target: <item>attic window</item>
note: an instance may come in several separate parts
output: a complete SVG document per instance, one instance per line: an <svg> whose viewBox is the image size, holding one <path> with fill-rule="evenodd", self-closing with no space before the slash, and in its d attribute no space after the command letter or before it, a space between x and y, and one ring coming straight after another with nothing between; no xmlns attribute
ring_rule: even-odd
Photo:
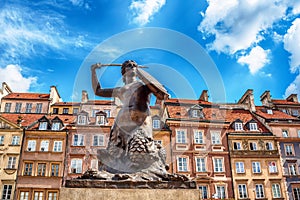
<svg viewBox="0 0 300 200"><path fill-rule="evenodd" d="M39 130L47 130L47 127L48 123L46 122L40 122L39 126Z"/></svg>
<svg viewBox="0 0 300 200"><path fill-rule="evenodd" d="M106 119L105 121L105 116L103 115L98 115L96 118L96 123L99 125L105 125Z"/></svg>
<svg viewBox="0 0 300 200"><path fill-rule="evenodd" d="M152 125L153 127L153 129L159 129L160 127L160 120L158 119L153 119Z"/></svg>
<svg viewBox="0 0 300 200"><path fill-rule="evenodd" d="M86 116L80 115L78 115L78 124L81 125L85 125L87 120L86 121Z"/></svg>
<svg viewBox="0 0 300 200"><path fill-rule="evenodd" d="M254 131L258 130L257 125L258 124L254 122L250 122L252 123L249 123L249 129L250 131Z"/></svg>
<svg viewBox="0 0 300 200"><path fill-rule="evenodd" d="M242 122L235 122L234 126L235 130L235 131L239 131L243 130L243 126Z"/></svg>
<svg viewBox="0 0 300 200"><path fill-rule="evenodd" d="M267 114L273 114L273 113L272 109L267 109Z"/></svg>
<svg viewBox="0 0 300 200"><path fill-rule="evenodd" d="M54 122L52 125L52 130L60 130L61 126L61 123L57 122Z"/></svg>

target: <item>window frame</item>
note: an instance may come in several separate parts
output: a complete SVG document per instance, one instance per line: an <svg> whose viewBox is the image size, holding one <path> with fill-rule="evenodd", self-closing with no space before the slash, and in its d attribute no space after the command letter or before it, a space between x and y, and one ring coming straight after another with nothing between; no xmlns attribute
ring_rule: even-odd
<svg viewBox="0 0 300 200"><path fill-rule="evenodd" d="M236 161L238 162L235 162L235 170L236 168L235 172L238 174L242 174L245 173L245 166L244 162L240 161Z"/></svg>
<svg viewBox="0 0 300 200"><path fill-rule="evenodd" d="M189 171L188 164L189 158L187 157L177 157L177 168L178 172L187 172Z"/></svg>
<svg viewBox="0 0 300 200"><path fill-rule="evenodd" d="M85 138L83 134L74 134L73 136L73 140L72 145L75 146L85 146L84 140ZM77 142L75 138L78 137Z"/></svg>
<svg viewBox="0 0 300 200"><path fill-rule="evenodd" d="M36 140L28 140L27 143L27 151L32 152L36 151Z"/></svg>
<svg viewBox="0 0 300 200"><path fill-rule="evenodd" d="M218 157L217 158L213 158L213 164L214 172L221 173L225 172L224 171L224 158Z"/></svg>
<svg viewBox="0 0 300 200"><path fill-rule="evenodd" d="M295 156L294 147L294 145L292 144L284 144L285 155L288 156ZM288 147L291 147L289 150Z"/></svg>
<svg viewBox="0 0 300 200"><path fill-rule="evenodd" d="M105 146L105 136L102 134L97 134L93 135L93 146ZM102 141L101 143L101 139L102 137Z"/></svg>
<svg viewBox="0 0 300 200"><path fill-rule="evenodd" d="M12 191L13 193L13 185L11 184L3 184L2 191L1 195L2 194L1 200L10 200L12 197L13 195Z"/></svg>
<svg viewBox="0 0 300 200"><path fill-rule="evenodd" d="M245 184L238 184L238 188L237 192L238 192L239 199L247 199L248 197L247 185Z"/></svg>
<svg viewBox="0 0 300 200"><path fill-rule="evenodd" d="M243 123L241 122L236 122L235 121L234 126L235 131L243 131Z"/></svg>
<svg viewBox="0 0 300 200"><path fill-rule="evenodd" d="M219 131L211 131L211 141L212 145L220 145L222 143L221 138L221 132Z"/></svg>
<svg viewBox="0 0 300 200"><path fill-rule="evenodd" d="M33 162L25 162L23 168L23 176L32 176L33 174Z"/></svg>
<svg viewBox="0 0 300 200"><path fill-rule="evenodd" d="M11 145L20 145L20 136L18 135L13 135L12 138Z"/></svg>
<svg viewBox="0 0 300 200"><path fill-rule="evenodd" d="M36 176L45 177L46 176L47 168L47 164L45 163L37 163Z"/></svg>
<svg viewBox="0 0 300 200"><path fill-rule="evenodd" d="M153 119L152 122L152 128L155 129L160 129L160 119Z"/></svg>
<svg viewBox="0 0 300 200"><path fill-rule="evenodd" d="M37 103L36 106L36 111L34 112L38 113L42 113L42 105L44 104L40 103Z"/></svg>
<svg viewBox="0 0 300 200"><path fill-rule="evenodd" d="M197 172L207 172L206 159L205 157L195 157L196 171Z"/></svg>
<svg viewBox="0 0 300 200"><path fill-rule="evenodd" d="M272 197L275 198L281 198L282 194L281 196L281 187L279 183L273 183L271 189L272 193Z"/></svg>
<svg viewBox="0 0 300 200"><path fill-rule="evenodd" d="M187 144L187 130L185 129L177 129L176 132L176 143L181 144Z"/></svg>
<svg viewBox="0 0 300 200"><path fill-rule="evenodd" d="M264 185L260 183L259 184L255 184L255 197L258 199L266 198L265 197ZM260 185L260 189L259 187ZM260 190L257 190L258 189Z"/></svg>
<svg viewBox="0 0 300 200"><path fill-rule="evenodd" d="M40 151L44 152L48 152L49 150L49 144L50 144L49 140L41 140L40 145Z"/></svg>
<svg viewBox="0 0 300 200"><path fill-rule="evenodd" d="M63 141L59 140L55 140L53 143L53 152L62 152L63 151L62 146L63 148Z"/></svg>
<svg viewBox="0 0 300 200"><path fill-rule="evenodd" d="M22 103L21 102L17 102L15 106L15 113L21 113L22 105Z"/></svg>
<svg viewBox="0 0 300 200"><path fill-rule="evenodd" d="M71 160L70 166L71 170L70 173L77 174L81 174L83 170L83 165L82 167L83 163L83 160L79 158L74 158L72 159ZM75 173L74 171L75 168Z"/></svg>
<svg viewBox="0 0 300 200"><path fill-rule="evenodd" d="M17 162L17 157L15 156L9 156L7 162L7 169L16 169L16 165L17 163L16 160Z"/></svg>
<svg viewBox="0 0 300 200"><path fill-rule="evenodd" d="M31 113L32 109L32 103L26 103L25 112L26 113Z"/></svg>
<svg viewBox="0 0 300 200"><path fill-rule="evenodd" d="M7 103L9 102L5 103L4 112L6 113L10 113L11 109L11 103Z"/></svg>
<svg viewBox="0 0 300 200"><path fill-rule="evenodd" d="M203 130L195 129L193 130L194 136L193 134L194 138L194 143L197 144L204 144L204 132Z"/></svg>
<svg viewBox="0 0 300 200"><path fill-rule="evenodd" d="M251 163L252 167L252 173L254 174L258 174L262 173L261 163L258 161L252 161L252 165Z"/></svg>

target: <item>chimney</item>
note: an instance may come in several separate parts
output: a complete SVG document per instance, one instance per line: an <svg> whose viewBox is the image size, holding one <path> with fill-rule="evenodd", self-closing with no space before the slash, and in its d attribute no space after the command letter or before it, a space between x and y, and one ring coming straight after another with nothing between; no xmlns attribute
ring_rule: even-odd
<svg viewBox="0 0 300 200"><path fill-rule="evenodd" d="M260 100L263 106L270 107L272 107L272 104L270 92L268 89L267 91L266 91L260 96Z"/></svg>
<svg viewBox="0 0 300 200"><path fill-rule="evenodd" d="M198 100L202 101L206 101L207 103L208 99L208 90L203 90Z"/></svg>
<svg viewBox="0 0 300 200"><path fill-rule="evenodd" d="M240 99L239 98L238 104L241 104L246 105L251 112L255 112L256 110L254 100L253 90L252 89L248 89Z"/></svg>
<svg viewBox="0 0 300 200"><path fill-rule="evenodd" d="M86 90L82 90L82 94L81 103L87 103L89 99L88 98L88 94Z"/></svg>
<svg viewBox="0 0 300 200"><path fill-rule="evenodd" d="M297 94L293 94L289 95L286 99L288 101L298 103L298 101Z"/></svg>

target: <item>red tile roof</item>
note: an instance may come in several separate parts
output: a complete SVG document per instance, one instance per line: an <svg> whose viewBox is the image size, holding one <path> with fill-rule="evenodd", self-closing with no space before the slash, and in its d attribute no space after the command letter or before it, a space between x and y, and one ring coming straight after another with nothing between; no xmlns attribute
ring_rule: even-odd
<svg viewBox="0 0 300 200"><path fill-rule="evenodd" d="M281 105L299 105L300 107L300 103L299 102L295 102L286 100L272 99L272 101L274 104Z"/></svg>
<svg viewBox="0 0 300 200"><path fill-rule="evenodd" d="M114 103L114 101L110 100L91 100L87 102L87 104L100 105L113 105Z"/></svg>
<svg viewBox="0 0 300 200"><path fill-rule="evenodd" d="M7 113L3 114L0 114L1 116L14 123L17 124L18 122L19 117L21 117L22 120L21 125L22 127L26 127L30 125L34 122L41 118L45 114L30 114L14 113Z"/></svg>
<svg viewBox="0 0 300 200"><path fill-rule="evenodd" d="M197 104L208 105L212 105L212 103L210 102L198 100L186 99L178 99L172 98L174 99L169 99L165 100L165 103L173 103L188 104Z"/></svg>
<svg viewBox="0 0 300 200"><path fill-rule="evenodd" d="M280 111L276 110L272 110L273 114L269 114L263 111L267 109L266 108L262 106L256 106L256 114L266 119L270 119L287 120L300 120L297 118Z"/></svg>
<svg viewBox="0 0 300 200"><path fill-rule="evenodd" d="M58 102L52 105L53 106L80 106L80 102Z"/></svg>
<svg viewBox="0 0 300 200"><path fill-rule="evenodd" d="M34 93L11 93L7 95L2 98L3 99L23 99L40 100L49 100L50 96L50 94Z"/></svg>

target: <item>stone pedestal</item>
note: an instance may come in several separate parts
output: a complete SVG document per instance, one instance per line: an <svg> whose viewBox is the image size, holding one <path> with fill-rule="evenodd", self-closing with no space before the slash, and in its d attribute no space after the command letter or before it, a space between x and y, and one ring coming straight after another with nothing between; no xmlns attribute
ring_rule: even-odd
<svg viewBox="0 0 300 200"><path fill-rule="evenodd" d="M189 200L200 200L200 191L196 189L113 189L91 188L61 188L59 200L91 200L95 199L100 200L161 200L176 200L174 199L182 200L180 199Z"/></svg>

